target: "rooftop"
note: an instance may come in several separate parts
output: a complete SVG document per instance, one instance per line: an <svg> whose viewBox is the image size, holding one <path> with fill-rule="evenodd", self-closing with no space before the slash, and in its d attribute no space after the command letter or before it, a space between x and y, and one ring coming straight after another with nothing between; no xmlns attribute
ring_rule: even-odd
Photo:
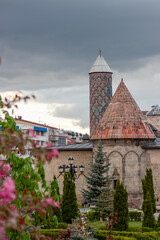
<svg viewBox="0 0 160 240"><path fill-rule="evenodd" d="M86 143L81 143L68 145L64 145L56 147L59 151L72 151L70 150L74 151L79 150L85 150L83 151L88 150L92 150L93 148L93 144L92 142L88 142Z"/></svg>
<svg viewBox="0 0 160 240"><path fill-rule="evenodd" d="M91 140L100 139L154 139L156 138L146 118L143 114L138 106L127 88L122 79L110 103L98 125L92 136Z"/></svg>
<svg viewBox="0 0 160 240"><path fill-rule="evenodd" d="M160 107L157 105L151 107L153 108L148 112L147 112L146 116L149 116L160 115Z"/></svg>
<svg viewBox="0 0 160 240"><path fill-rule="evenodd" d="M112 71L107 63L101 54L101 50L100 49L99 55L95 61L89 72L90 73L96 73L101 72L99 73L104 72L112 73Z"/></svg>
<svg viewBox="0 0 160 240"><path fill-rule="evenodd" d="M153 142L146 145L142 146L143 149L160 149L160 138L156 138Z"/></svg>

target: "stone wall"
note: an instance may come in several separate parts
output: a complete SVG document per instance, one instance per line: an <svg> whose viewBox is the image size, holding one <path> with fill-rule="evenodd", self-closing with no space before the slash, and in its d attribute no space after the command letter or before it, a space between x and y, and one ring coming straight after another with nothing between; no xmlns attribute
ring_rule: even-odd
<svg viewBox="0 0 160 240"><path fill-rule="evenodd" d="M110 166L109 171L109 175L113 177L113 181L118 178L123 182L127 189L129 196L129 207L135 207L140 208L143 200L141 179L144 178L146 172L146 168L152 168L155 193L156 200L156 204L160 206L160 149L145 150L140 147L148 142L145 141L115 140L110 141L104 140L102 142L104 148L103 150L107 155L109 160ZM93 150L82 151L59 151L59 158L53 158L52 162L44 164L45 170L47 183L49 184L50 181L52 181L54 174L57 178L59 174L58 169L59 165L68 165L68 159L70 156L74 158L74 164L78 166L82 164L85 165L85 175L88 175L89 169L89 163L93 161L93 156L96 149L98 141L94 141ZM77 195L78 203L82 203L81 189L86 187L85 177L82 174L76 181L76 191ZM63 191L63 176L59 176L58 180L61 196ZM78 172L79 175L79 169Z"/></svg>
<svg viewBox="0 0 160 240"><path fill-rule="evenodd" d="M160 136L160 115L153 115L151 116L147 116L147 121L151 124L158 129L158 133L157 134L159 138Z"/></svg>
<svg viewBox="0 0 160 240"><path fill-rule="evenodd" d="M157 206L160 205L160 149L149 149L151 150L146 150L146 151L149 156L151 160L151 165L153 177L154 187L155 192L156 204Z"/></svg>
<svg viewBox="0 0 160 240"><path fill-rule="evenodd" d="M140 141L120 140L103 140L102 142L104 149L104 151L108 157L110 165L109 174L109 175L113 177L113 182L117 177L123 182L126 187L128 192L129 206L132 207L141 207L142 201L143 201L142 194L142 188L141 179L144 177L145 173L145 169L150 167L150 156L146 151L141 148L141 145L143 145L147 142ZM95 152L97 141L94 141L94 146L93 148ZM116 171L116 176L114 176L114 175Z"/></svg>
<svg viewBox="0 0 160 240"><path fill-rule="evenodd" d="M59 157L57 158L53 158L51 162L44 165L46 177L47 184L48 184L52 181L54 174L57 178L60 190L60 194L62 195L63 191L63 176L59 176L59 174L58 167L61 165L69 165L68 163L68 159L69 157L73 157L74 159L74 164L78 167L82 164L85 166L85 170L84 174L88 176L89 166L88 164L92 161L92 150L80 151L65 151L60 150L59 153ZM81 204L83 201L81 194L81 189L83 189L86 185L85 179L84 175L80 175L80 177L75 181L76 185L76 190L78 202L79 203ZM79 169L78 168L77 176L78 175L80 174Z"/></svg>

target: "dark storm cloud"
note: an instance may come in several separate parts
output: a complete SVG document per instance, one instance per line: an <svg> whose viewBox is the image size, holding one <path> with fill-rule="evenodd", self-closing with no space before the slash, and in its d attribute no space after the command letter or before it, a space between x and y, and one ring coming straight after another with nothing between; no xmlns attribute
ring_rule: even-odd
<svg viewBox="0 0 160 240"><path fill-rule="evenodd" d="M141 68L151 59L155 56L160 54L160 0L135 0L133 1L123 0L31 0L0 0L0 54L2 58L2 63L0 67L0 91L15 90L20 90L35 91L40 102L74 104L74 108L64 112L60 107L54 111L59 117L64 117L68 118L72 116L82 122L83 117L81 112L84 108L84 115L86 115L88 110L88 72L95 59L98 54L98 49L101 48L103 55L112 69L117 72L126 76L130 82L137 76L133 74L134 78L129 78L131 72ZM114 80L115 86L119 80ZM147 79L141 84L142 88L145 81L149 81ZM82 93L86 94L84 98ZM144 74L145 70L140 73ZM142 76L138 75L138 79Z"/></svg>
<svg viewBox="0 0 160 240"><path fill-rule="evenodd" d="M33 0L26 0L1 1L0 20L0 29L1 37L9 47L26 53L26 63L32 55L48 57L52 59L58 58L54 65L44 63L46 69L59 70L63 67L67 68L70 64L79 71L86 73L99 48L103 49L104 54L113 66L115 61L117 68L119 65L119 61L123 62L132 59L150 56L160 53L160 43L159 45L160 31L159 25L160 19L160 2L157 0L137 0L133 1L123 0L98 0L79 1L71 0ZM76 64L82 61L86 62L86 68L82 69L81 64ZM30 64L27 62L26 67ZM0 51L3 53L3 49Z"/></svg>

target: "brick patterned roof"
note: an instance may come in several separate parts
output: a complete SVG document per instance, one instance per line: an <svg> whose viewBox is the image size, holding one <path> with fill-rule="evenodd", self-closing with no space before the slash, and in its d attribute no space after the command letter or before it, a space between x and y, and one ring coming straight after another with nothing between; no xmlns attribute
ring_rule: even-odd
<svg viewBox="0 0 160 240"><path fill-rule="evenodd" d="M98 125L92 136L91 140L100 139L154 139L156 138L149 125L145 117L136 103L126 86L123 81L122 79L121 82L118 87L110 103Z"/></svg>

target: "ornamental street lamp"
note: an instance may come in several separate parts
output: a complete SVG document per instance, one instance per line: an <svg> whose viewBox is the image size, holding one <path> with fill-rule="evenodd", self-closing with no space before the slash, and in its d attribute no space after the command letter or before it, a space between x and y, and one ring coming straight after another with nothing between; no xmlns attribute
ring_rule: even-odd
<svg viewBox="0 0 160 240"><path fill-rule="evenodd" d="M59 176L57 178L61 175L64 175L64 172L70 172L71 174L72 179L75 175L76 179L80 178L78 177L83 174L84 176L84 167L85 169L84 165L80 165L79 167L80 171L80 173L77 177L77 173L78 167L76 165L72 165L74 164L74 159L73 157L69 157L68 162L69 160L69 166L67 165L62 165L64 166L60 165L58 168L59 172Z"/></svg>

